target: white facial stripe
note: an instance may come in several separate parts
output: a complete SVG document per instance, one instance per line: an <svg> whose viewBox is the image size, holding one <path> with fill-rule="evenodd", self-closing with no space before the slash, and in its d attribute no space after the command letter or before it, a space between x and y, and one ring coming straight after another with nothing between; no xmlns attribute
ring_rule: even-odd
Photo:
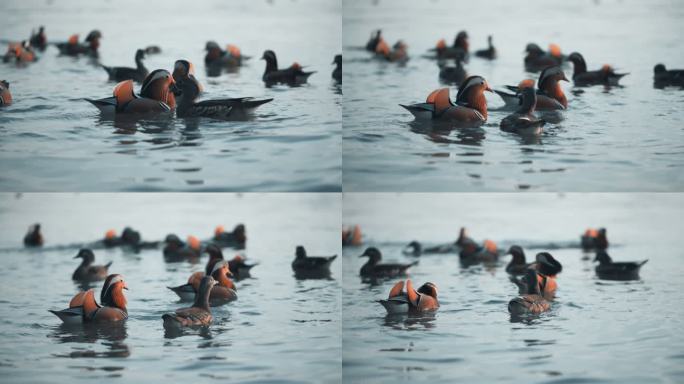
<svg viewBox="0 0 684 384"><path fill-rule="evenodd" d="M215 274L214 273L225 265L227 265L227 262L225 261L220 261L215 264L212 270L211 275Z"/></svg>

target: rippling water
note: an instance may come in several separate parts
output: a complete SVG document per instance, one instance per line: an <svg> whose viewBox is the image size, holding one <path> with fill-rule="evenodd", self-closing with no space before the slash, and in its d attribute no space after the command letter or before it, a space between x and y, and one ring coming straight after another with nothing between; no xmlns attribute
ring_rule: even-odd
<svg viewBox="0 0 684 384"><path fill-rule="evenodd" d="M653 89L653 66L660 61L673 68L684 65L684 47L681 37L681 21L684 16L684 2L663 0L648 2L625 0L555 2L543 1L514 2L506 1L349 1L344 1L343 28L345 99L343 111L344 161L343 170L345 191L649 191L675 191L683 188L684 130L682 126L684 93L678 88ZM516 84L526 76L523 66L524 46L535 41L545 50L549 43L558 43L566 55L575 50L582 53L590 70L607 63L629 74L620 81L623 87L607 89L597 86L580 90L567 83L561 83L570 102L561 122L547 125L539 140L524 140L518 136L500 131L499 122L510 112L490 111L488 122L480 128L438 132L414 123L413 116L397 104L422 102L432 90L441 87L435 61L419 57L444 37L450 45L459 30L469 32L471 50L486 48L487 34L491 34L500 59L491 62L473 57L466 66L467 73L482 75L493 86ZM371 31L380 27L390 45L402 38L408 45L410 61L403 67L370 59L371 54L357 47L365 45ZM490 109L504 104L497 95L486 94ZM567 66L564 70L569 78L573 67ZM451 87L452 99L456 94L456 87Z"/></svg>
<svg viewBox="0 0 684 384"><path fill-rule="evenodd" d="M132 125L122 125L101 119L97 109L81 99L109 97L115 84L107 81L107 73L86 58L59 57L56 47L49 47L34 64L22 69L6 64L0 65L0 78L10 81L15 104L0 110L0 191L139 191L144 190L199 191L213 190L252 191L341 191L341 139L340 134L341 88L333 83L331 77L333 56L341 52L341 3L334 1L199 1L68 1L0 1L0 12L3 16L0 37L3 55L8 41L27 38L32 28L45 24L48 41L65 41L72 33L80 33L82 39L91 29L98 28L103 34L100 50L101 63L111 66L134 66L134 50L154 44L162 48L161 54L148 56L144 62L149 71L160 68L171 70L176 59L186 58L195 64L197 75L205 90L202 99L249 96L275 99L257 110L253 121L229 122L207 119L144 120ZM297 88L281 86L266 88L261 79L265 64L259 59L265 49L275 50L281 66L288 66L295 61L318 72L310 77L309 85ZM222 47L229 43L236 44L252 59L236 73L207 78L204 65L204 47L207 40L216 40Z"/></svg>
<svg viewBox="0 0 684 384"><path fill-rule="evenodd" d="M482 195L420 195L353 194L344 196L344 221L362 225L368 244L379 246L387 260L412 260L401 255L401 248L412 239L434 244L455 240L460 226L465 225L476 240L493 239L504 249L514 243L524 246L529 260L536 253L553 246L552 253L564 266L558 278L558 296L549 313L529 322L511 322L506 303L518 293L501 265L489 271L479 267L461 269L456 255L423 256L411 272L411 278L419 285L430 280L438 286L441 307L433 318L388 318L376 300L385 299L394 280L373 287L362 283L358 274L364 259L358 259L364 248L344 248L343 319L343 376L347 382L468 382L580 383L597 382L626 383L671 383L683 381L684 338L681 333L683 312L682 249L678 236L682 232L683 200L681 195L654 194ZM616 261L651 260L642 268L640 281L628 282L599 281L595 276L594 265L579 248L579 236L586 226L607 226L611 245L609 252Z"/></svg>
<svg viewBox="0 0 684 384"><path fill-rule="evenodd" d="M169 194L27 195L19 198L3 193L0 197L0 255L4 264L0 271L2 299L0 306L0 375L16 383L120 381L132 382L199 382L300 383L339 382L341 375L340 283L342 266L338 261L332 264L332 277L328 280L295 280L290 266L296 245L303 244L311 254L339 254L339 227L341 204L340 195L183 195ZM177 338L165 337L161 314L186 306L166 286L183 284L192 272L205 269L206 255L198 263L164 264L161 250L146 250L136 254L116 249L95 251L97 263L113 262L110 272L124 274L130 288L127 292L129 318L122 327L109 329L66 327L47 309L63 309L79 288L70 278L78 262L72 259L79 249L76 244L99 239L107 229L130 225L141 231L143 239L158 240L171 231L183 237L191 233L206 239L220 222L229 226L242 221L247 225L247 256L261 262L252 271L252 278L237 282L238 300L227 305L213 308L214 322L208 329L194 331ZM24 250L20 244L26 227L35 220L43 223L46 249ZM224 250L225 257L232 257L232 251ZM101 286L95 285L98 298Z"/></svg>

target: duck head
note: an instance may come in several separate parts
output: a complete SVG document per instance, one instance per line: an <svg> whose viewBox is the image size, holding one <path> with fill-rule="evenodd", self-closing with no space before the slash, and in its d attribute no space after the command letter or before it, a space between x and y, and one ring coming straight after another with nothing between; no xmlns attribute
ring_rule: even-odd
<svg viewBox="0 0 684 384"><path fill-rule="evenodd" d="M175 81L171 74L167 71L163 69L158 69L151 72L144 80L141 89L141 96L164 102L172 109L176 107L175 97L172 91L176 90Z"/></svg>
<svg viewBox="0 0 684 384"><path fill-rule="evenodd" d="M612 263L612 259L605 250L598 250L596 254L594 261L593 259L594 262L598 261L601 265L605 265L610 264Z"/></svg>
<svg viewBox="0 0 684 384"><path fill-rule="evenodd" d="M547 276L554 276L562 271L562 267L561 263L554 258L550 253L546 252L536 254L537 271L541 274Z"/></svg>
<svg viewBox="0 0 684 384"><path fill-rule="evenodd" d="M123 310L126 310L127 301L123 292L124 289L128 291L128 287L122 275L118 274L111 274L106 278L101 292L100 301L103 305L117 307Z"/></svg>
<svg viewBox="0 0 684 384"><path fill-rule="evenodd" d="M82 260L82 264L88 265L94 262L95 258L94 254L91 249L87 249L83 248L85 249L81 249L78 253L74 258L74 259L81 258Z"/></svg>
<svg viewBox="0 0 684 384"><path fill-rule="evenodd" d="M462 83L457 94L456 103L461 105L468 106L477 110L483 115L486 120L487 117L487 106L486 99L484 95L484 91L488 91L493 92L484 78L480 76L470 76Z"/></svg>
<svg viewBox="0 0 684 384"><path fill-rule="evenodd" d="M170 235L167 235L164 241L166 244L167 248L172 249L179 249L185 246L185 244L177 235L173 234L168 234Z"/></svg>
<svg viewBox="0 0 684 384"><path fill-rule="evenodd" d="M245 242L247 240L246 237L246 228L244 224L239 224L234 227L233 231L233 235L241 242Z"/></svg>
<svg viewBox="0 0 684 384"><path fill-rule="evenodd" d="M305 248L302 246L297 246L296 249L296 258L298 259L302 259L306 258L307 254Z"/></svg>
<svg viewBox="0 0 684 384"><path fill-rule="evenodd" d="M121 239L126 243L135 245L136 244L140 243L141 239L141 236L139 232L134 230L133 229L129 227L125 227L123 231L122 232Z"/></svg>
<svg viewBox="0 0 684 384"><path fill-rule="evenodd" d="M266 50L263 54L261 58L261 59L266 61L266 72L268 72L273 71L278 69L278 65L277 60L275 53L271 50Z"/></svg>
<svg viewBox="0 0 684 384"><path fill-rule="evenodd" d="M233 276L232 272L230 271L228 262L224 260L221 260L215 263L210 274L219 284L231 288L235 288L229 278Z"/></svg>
<svg viewBox="0 0 684 384"><path fill-rule="evenodd" d="M468 52L469 44L469 40L468 42L469 37L466 31L460 31L456 36L454 41L454 45L452 46L463 49L466 52Z"/></svg>
<svg viewBox="0 0 684 384"><path fill-rule="evenodd" d="M342 63L342 56L343 55L339 54L335 56L333 62L330 64L334 64L338 67L341 67Z"/></svg>
<svg viewBox="0 0 684 384"><path fill-rule="evenodd" d="M525 264L526 262L526 258L523 250L521 246L514 245L509 248L509 249L507 253L508 254L512 255L513 259L512 260L512 264L521 265Z"/></svg>
<svg viewBox="0 0 684 384"><path fill-rule="evenodd" d="M90 43L90 47L93 51L98 49L100 44L99 41L102 37L101 31L97 30L92 30L87 36L85 40L86 42Z"/></svg>
<svg viewBox="0 0 684 384"><path fill-rule="evenodd" d="M543 55L544 51L535 43L528 43L524 51L531 55Z"/></svg>
<svg viewBox="0 0 684 384"><path fill-rule="evenodd" d="M209 254L210 258L210 260L222 260L224 259L221 248L215 244L210 244L205 247L204 252L205 253Z"/></svg>
<svg viewBox="0 0 684 384"><path fill-rule="evenodd" d="M520 106L517 112L523 114L529 114L535 111L537 101L536 90L532 87L525 87L520 91L521 97Z"/></svg>
<svg viewBox="0 0 684 384"><path fill-rule="evenodd" d="M655 74L659 74L667 72L665 65L661 63L660 63L654 66L654 72Z"/></svg>
<svg viewBox="0 0 684 384"><path fill-rule="evenodd" d="M537 84L539 89L544 90L551 88L556 86L559 81L564 81L568 82L568 80L560 66L552 66L544 69L541 73Z"/></svg>
<svg viewBox="0 0 684 384"><path fill-rule="evenodd" d="M422 244L417 241L411 241L405 248L406 252L416 256L419 256L422 252Z"/></svg>
<svg viewBox="0 0 684 384"><path fill-rule="evenodd" d="M423 294L430 296L436 299L437 297L437 293L438 293L436 285L430 282L427 282L420 287L417 292Z"/></svg>
<svg viewBox="0 0 684 384"><path fill-rule="evenodd" d="M370 247L365 250L363 254L359 256L359 258L364 257L368 257L369 259L369 263L374 264L376 264L381 261L382 257L381 253L377 248L373 247Z"/></svg>

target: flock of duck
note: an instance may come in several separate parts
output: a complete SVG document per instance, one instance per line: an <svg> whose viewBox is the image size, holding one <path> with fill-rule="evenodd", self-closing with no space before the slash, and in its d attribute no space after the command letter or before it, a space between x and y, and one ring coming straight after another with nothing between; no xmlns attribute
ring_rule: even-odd
<svg viewBox="0 0 684 384"><path fill-rule="evenodd" d="M256 99L252 97L227 98L208 100L198 100L204 88L195 76L194 66L189 60L178 60L174 63L173 74L164 69L148 71L142 60L149 54L159 53L161 49L156 46L149 46L144 49L136 50L134 58L137 67L112 67L100 65L108 74L109 80L118 82L114 88L112 96L99 99L85 99L96 107L107 117L150 115L175 111L177 117L208 117L218 119L245 119L258 107L274 99ZM224 71L233 72L251 58L243 54L238 46L229 44L223 49L215 41L208 41L205 46L206 54L204 60L208 76L218 76ZM276 54L271 50L266 50L261 57L266 63L262 81L268 86L283 84L290 86L298 86L306 83L308 79L315 71L305 71L301 65L296 62L286 68L279 68ZM49 45L44 29L42 25L37 32L33 32L28 40L9 44L8 49L3 58L4 62L14 62L21 66L38 60L37 51L44 51ZM101 36L101 31L93 30L88 34L83 42L79 42L79 34L74 34L65 42L51 43L59 49L61 55L77 57L83 56L98 60ZM0 105L8 105L12 103L9 82L3 79L0 83ZM336 55L333 62L336 66L332 73L333 80L341 84L342 78L342 55ZM134 82L142 84L139 93L135 92Z"/></svg>
<svg viewBox="0 0 684 384"><path fill-rule="evenodd" d="M115 230L108 230L103 238L88 244L78 251L74 259L82 259L71 278L85 289L93 282L104 281L100 294L100 303L96 301L94 289L86 289L79 292L71 299L67 308L60 310L49 310L66 324L90 324L107 325L128 319L127 301L123 291L128 289L128 283L121 274L110 273L112 262L96 266L94 249L121 247L130 251L138 252L142 249L161 249L165 262L199 261L202 254L210 255L204 270L192 273L186 283L168 288L176 294L182 302L192 302L191 306L177 309L162 316L164 328L168 331L179 331L187 327L208 326L212 321L212 308L229 303L238 299L236 281L251 277L250 270L258 263L239 255L230 260L223 259L223 249L245 250L247 240L245 225L237 224L232 231L226 231L223 226L217 226L212 237L203 241L191 235L184 242L176 234L170 234L162 241L143 241L139 232L127 227L118 235ZM297 246L291 266L297 279L324 279L330 277L330 266L337 256L308 256L303 246ZM24 246L33 248L42 247L45 243L40 224L33 224L24 237Z"/></svg>
<svg viewBox="0 0 684 384"><path fill-rule="evenodd" d="M488 240L479 243L469 237L465 228L461 228L458 238L452 242L424 248L419 241L411 241L403 250L404 255L416 257L431 254L458 254L461 265L465 267L480 264L494 267L500 256L511 255L512 259L505 269L511 282L517 286L520 295L508 302L508 311L514 316L524 316L537 315L550 309L558 287L557 276L563 269L561 263L548 252L537 253L533 262L528 263L523 248L514 244L504 253L500 251L494 241ZM377 300L386 310L388 314L418 314L435 312L439 307L436 284L427 282L415 290L411 279L393 284L387 299ZM639 270L648 260L637 262L613 262L607 251L609 245L605 228L596 229L590 228L581 237L581 246L584 252L595 252L594 261L599 263L594 270L600 280L639 280ZM406 275L410 268L418 264L418 260L408 263L382 263L382 254L377 247L369 247L358 257L367 257L368 261L360 268L360 275L363 280L376 283L380 280L391 279ZM359 225L343 229L342 236L343 246L351 246L358 247L364 245Z"/></svg>
<svg viewBox="0 0 684 384"><path fill-rule="evenodd" d="M507 85L505 91L492 89L482 76L474 75L468 76L464 65L470 58L469 37L465 30L456 35L452 46L447 46L445 39L440 39L434 48L421 57L437 60L440 81L458 86L455 103L450 97L449 88L440 88L430 93L424 103L399 104L419 120L444 122L461 127L479 127L487 121L487 102L483 92L488 91L498 94L505 103L503 110L514 111L500 122L500 130L525 135L538 135L542 133L543 127L553 116L550 112L568 110L568 101L560 85L559 81L569 81L561 67L567 63L574 65L572 80L576 88L595 85L616 86L625 73L618 73L609 65L603 65L600 69L589 71L584 57L576 51L567 56L562 54L559 45L551 44L546 52L533 42L526 46L523 63L526 71L532 73L541 72L535 84L535 79L524 79L516 85ZM380 30L375 30L364 48L382 61L405 63L409 58L406 44L400 40L390 49ZM667 70L663 63L654 66L654 86L658 88L669 86L684 87L684 70ZM488 60L495 60L498 54L489 35L487 48L475 51L474 56ZM541 119L534 111L543 112ZM447 65L452 60L455 66Z"/></svg>

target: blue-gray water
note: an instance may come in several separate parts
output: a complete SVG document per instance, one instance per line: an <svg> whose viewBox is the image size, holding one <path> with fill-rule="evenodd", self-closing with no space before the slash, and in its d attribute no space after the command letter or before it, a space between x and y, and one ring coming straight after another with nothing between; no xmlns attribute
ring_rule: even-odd
<svg viewBox="0 0 684 384"><path fill-rule="evenodd" d="M678 191L684 187L683 156L684 129L682 124L684 93L678 88L653 89L653 66L661 61L671 68L684 67L684 47L681 24L684 13L684 2L663 0L645 2L632 0L578 1L381 1L345 0L343 7L344 89L343 128L343 182L345 191L566 191ZM488 34L492 35L500 58L491 62L471 56L466 72L484 76L492 87L514 84L531 75L524 72L523 51L527 43L535 42L546 50L549 43L558 43L565 54L575 51L582 53L590 70L609 64L629 75L620 80L623 87L606 90L600 86L586 88L578 95L572 84L561 82L569 101L569 107L560 123L548 124L538 142L522 140L519 136L499 131L499 123L510 112L490 111L487 123L478 129L457 129L445 134L431 131L422 124L413 124L413 116L397 104L423 102L431 91L444 86L439 82L437 62L420 57L442 37L450 44L460 29L469 32L471 50L486 48ZM401 39L408 43L409 62L403 67L371 59L372 55L359 47L365 45L372 30L381 28L390 45ZM498 96L487 93L490 108L504 104ZM568 78L572 76L572 65L564 68ZM456 87L450 86L452 99L456 97Z"/></svg>
<svg viewBox="0 0 684 384"><path fill-rule="evenodd" d="M269 195L104 194L88 195L24 195L0 194L0 281L0 340L0 381L16 383L170 382L291 383L337 383L341 376L341 262L332 263L330 280L296 280L290 267L296 245L304 245L311 254L339 254L340 196L335 194ZM172 232L184 237L190 234L208 238L218 223L231 227L238 222L246 223L248 241L245 255L261 262L252 271L253 278L237 282L238 300L227 305L213 308L214 321L207 331L196 331L177 338L166 338L160 315L188 305L165 287L184 284L193 271L203 270L208 256L203 256L199 264L182 263L165 264L161 250L146 250L138 254L126 253L119 249L95 251L97 263L113 262L110 272L123 274L130 289L127 293L129 317L122 330L67 328L48 309L63 309L79 288L70 278L78 262L72 259L79 249L75 246L58 248L54 247L99 239L107 229L130 225L141 231L144 239L157 240ZM47 249L24 250L21 241L26 227L35 221L43 223ZM234 251L224 250L224 256L232 258ZM95 285L98 298L101 286Z"/></svg>
<svg viewBox="0 0 684 384"><path fill-rule="evenodd" d="M659 194L533 194L529 195L475 194L443 195L345 194L343 220L348 224L359 224L364 229L367 245L378 245L387 260L415 260L401 255L401 246L414 239L429 243L455 241L460 226L467 226L475 240L494 239L503 249L515 242L525 247L528 260L550 243L567 247L549 250L564 266L558 277L558 296L549 312L528 323L511 323L506 303L518 293L503 269L511 256L503 258L502 265L494 269L460 268L457 254L422 256L418 265L412 268L410 276L418 286L428 281L437 284L441 306L433 319L387 319L385 309L374 301L386 298L395 279L374 287L362 283L358 274L364 259L357 259L364 247L344 248L343 321L343 375L345 382L394 383L398 382L465 383L681 383L683 379L684 339L682 325L684 292L681 235L683 229L684 201L681 195ZM606 226L611 244L609 252L615 261L650 260L641 270L641 281L627 282L600 281L595 277L594 265L579 248L568 248L588 226Z"/></svg>
<svg viewBox="0 0 684 384"><path fill-rule="evenodd" d="M162 48L161 54L149 55L144 62L148 69L172 69L176 59L187 59L194 63L197 77L204 87L203 99L250 96L275 99L257 109L253 121L240 122L203 119L199 121L178 119L167 121L143 120L131 127L115 126L112 121L102 120L97 109L82 98L110 97L115 83L107 81L106 72L83 58L58 57L58 49L51 47L41 54L38 62L22 68L7 64L0 65L0 79L9 80L15 103L0 110L0 190L5 191L239 191L341 191L341 90L331 79L333 57L341 52L341 4L337 1L133 1L70 1L10 0L0 2L0 41L27 39L32 29L45 24L48 41L65 41L72 33L79 33L82 39L94 28L101 30L100 63L110 66L134 66L133 57L136 49L155 44ZM297 88L282 86L266 88L261 78L265 65L260 58L265 49L275 50L281 67L296 62L318 72L309 78L309 85ZM204 64L204 47L207 40L216 40L222 48L229 43L238 45L244 54L253 58L236 73L207 78Z"/></svg>

